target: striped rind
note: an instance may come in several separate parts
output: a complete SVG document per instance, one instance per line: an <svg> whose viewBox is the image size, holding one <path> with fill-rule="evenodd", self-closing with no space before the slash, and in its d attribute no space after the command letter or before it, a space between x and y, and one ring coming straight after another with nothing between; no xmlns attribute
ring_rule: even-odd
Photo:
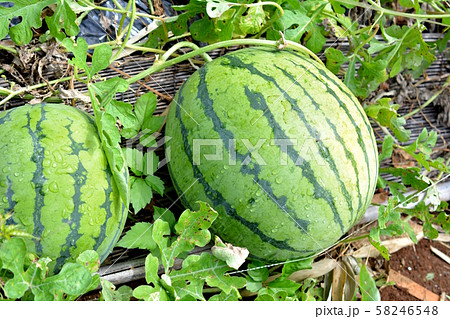
<svg viewBox="0 0 450 319"><path fill-rule="evenodd" d="M195 201L202 200L208 202L218 210L219 216L213 225L213 230L226 241L238 246L246 246L254 257L270 261L286 260L308 255L326 248L337 240L358 220L369 204L374 191L378 169L377 150L373 132L360 104L333 74L308 58L287 51L254 48L236 51L216 59L193 74L180 89L172 103L167 122L166 133L169 138L165 148L170 152L169 171L176 189L186 206L193 208ZM200 157L195 154L194 144L206 139L221 148L222 159L207 161L204 155L217 153L214 144L200 147ZM251 154L246 146L262 144L258 152L263 162ZM228 159L236 148L235 165ZM281 139L291 145L286 147L276 143Z"/></svg>
<svg viewBox="0 0 450 319"><path fill-rule="evenodd" d="M27 242L28 248L41 256L49 257L54 261L50 266L57 272L67 260L72 260L85 250L96 249L102 262L111 251L123 230L128 210L122 202L117 188L114 182L92 117L88 114L72 107L56 104L39 104L37 105L26 105L0 114L0 146L2 157L0 164L0 194L4 195L0 203L0 213L13 212L13 216L7 222L21 225L36 238Z"/></svg>

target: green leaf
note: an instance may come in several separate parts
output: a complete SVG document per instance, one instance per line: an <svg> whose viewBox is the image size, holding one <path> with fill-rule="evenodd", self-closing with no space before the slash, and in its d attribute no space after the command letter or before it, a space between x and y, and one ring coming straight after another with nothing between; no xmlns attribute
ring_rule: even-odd
<svg viewBox="0 0 450 319"><path fill-rule="evenodd" d="M248 8L247 14L240 17L239 28L244 32L250 34L255 34L259 32L265 24L266 20L266 15L264 10L262 6L256 6Z"/></svg>
<svg viewBox="0 0 450 319"><path fill-rule="evenodd" d="M47 15L45 18L46 23L49 29L52 36L61 42L66 36L76 36L79 32L79 28L76 22L77 17L75 13L70 6L67 1L59 0L58 3L57 8L53 15L49 17ZM60 30L64 29L65 34Z"/></svg>
<svg viewBox="0 0 450 319"><path fill-rule="evenodd" d="M159 177L152 175L148 175L145 179L146 183L150 185L151 185L152 189L159 193L162 197L164 193L164 183Z"/></svg>
<svg viewBox="0 0 450 319"><path fill-rule="evenodd" d="M159 283L159 278L158 274L159 262L158 258L153 256L150 254L146 257L145 262L145 278L148 284L152 283L156 287Z"/></svg>
<svg viewBox="0 0 450 319"><path fill-rule="evenodd" d="M406 8L410 8L414 7L414 2L411 0L399 0L400 5Z"/></svg>
<svg viewBox="0 0 450 319"><path fill-rule="evenodd" d="M129 301L131 298L133 291L130 287L124 285L120 287L116 291L116 287L110 282L106 280L102 279L101 278L102 294L102 295L105 301Z"/></svg>
<svg viewBox="0 0 450 319"><path fill-rule="evenodd" d="M131 104L125 102L112 100L112 101L104 106L106 113L112 115L115 119L119 119L123 127L120 133L122 136L129 139L134 137L137 135L139 128L139 123L133 111L133 108Z"/></svg>
<svg viewBox="0 0 450 319"><path fill-rule="evenodd" d="M327 59L326 62L326 67L335 74L339 74L338 73L342 64L348 61L348 59L342 52L342 51L330 47L325 50L325 55Z"/></svg>
<svg viewBox="0 0 450 319"><path fill-rule="evenodd" d="M380 301L380 294L376 286L376 284L372 277L370 275L365 265L364 264L361 268L359 276L359 281L361 292L362 297L362 301Z"/></svg>
<svg viewBox="0 0 450 319"><path fill-rule="evenodd" d="M300 260L295 262L290 262L285 264L282 269L282 274L281 278L287 278L293 273L300 270L305 269L311 269L312 267L313 258L309 258L309 259Z"/></svg>
<svg viewBox="0 0 450 319"><path fill-rule="evenodd" d="M0 20L0 39L3 39L8 33L13 41L18 45L28 44L31 40L33 34L31 28L39 29L42 25L41 15L44 8L58 2L55 0L15 0L12 7L8 8L0 6L0 16L2 17ZM9 28L11 20L16 17L21 17L21 22L16 25ZM12 2L3 0L0 2Z"/></svg>
<svg viewBox="0 0 450 319"><path fill-rule="evenodd" d="M239 292L236 288L232 288L231 292L229 293L228 294L223 291L219 294L217 294L213 296L208 300L210 301L237 301L241 299L243 299L242 298Z"/></svg>
<svg viewBox="0 0 450 319"><path fill-rule="evenodd" d="M170 300L170 299L166 291L162 287L158 285L154 287L143 285L144 286L140 286L133 290L133 297L134 297L141 300L148 301L166 301Z"/></svg>
<svg viewBox="0 0 450 319"><path fill-rule="evenodd" d="M92 276L88 269L82 265L75 263L66 263L58 274L58 275L51 277L47 278L46 284L51 284L55 286L51 288L51 291L56 291L61 290L65 293L69 295L80 295L84 293L91 282ZM41 287L36 287L36 289L41 289Z"/></svg>
<svg viewBox="0 0 450 319"><path fill-rule="evenodd" d="M135 110L136 116L142 130L150 130L152 134L156 130L153 130L151 119L152 119L154 111L156 110L157 104L157 99L156 95L152 92L147 92L138 98L135 104Z"/></svg>
<svg viewBox="0 0 450 319"><path fill-rule="evenodd" d="M71 38L66 38L62 41L62 45L70 52L74 53L74 57L68 62L72 65L76 66L80 69L83 69L88 75L88 81L89 79L89 68L86 61L87 57L88 44L84 38L79 37L75 44Z"/></svg>
<svg viewBox="0 0 450 319"><path fill-rule="evenodd" d="M142 223L137 223L131 227L117 244L118 247L122 247L128 249L136 248L149 250L151 251L157 248L156 242L153 240L152 233L152 224L144 222L140 222Z"/></svg>
<svg viewBox="0 0 450 319"><path fill-rule="evenodd" d="M323 27L320 27L316 25L315 24L309 32L309 39L307 40L306 47L312 51L313 53L317 53L321 51L326 42L326 39L322 34Z"/></svg>
<svg viewBox="0 0 450 319"><path fill-rule="evenodd" d="M370 117L374 119L382 125L387 127L391 129L396 137L400 141L404 142L408 141L411 133L411 131L404 128L406 122L404 118L398 116L397 112L399 105L395 104L391 105L389 104L390 98L382 98L375 103L365 108L366 114Z"/></svg>
<svg viewBox="0 0 450 319"><path fill-rule="evenodd" d="M173 266L174 261L177 256L184 252L188 252L196 246L202 247L209 243L211 239L211 235L208 229L219 214L211 208L208 204L202 202L198 202L200 206L199 210L194 212L187 209L183 212L175 226L175 230L178 237L168 248L168 240L167 236L170 235L170 229L169 224L161 220L157 220L154 225L153 236L161 251L161 256L163 265L167 272L169 268Z"/></svg>
<svg viewBox="0 0 450 319"><path fill-rule="evenodd" d="M87 250L80 254L76 260L77 263L84 266L85 267L89 270L91 274L93 274L98 271L100 264L99 256L97 252L93 250Z"/></svg>
<svg viewBox="0 0 450 319"><path fill-rule="evenodd" d="M254 280L250 277L246 277L246 289L252 292L256 292L260 290L263 286L262 282L260 281L256 281Z"/></svg>
<svg viewBox="0 0 450 319"><path fill-rule="evenodd" d="M247 273L253 280L258 282L262 282L266 281L269 275L269 271L265 263L256 261L254 261L248 265L248 269Z"/></svg>
<svg viewBox="0 0 450 319"><path fill-rule="evenodd" d="M391 158L393 150L393 146L394 142L392 137L390 135L386 135L384 139L382 147L382 151L379 157L379 162L383 161L384 159Z"/></svg>
<svg viewBox="0 0 450 319"><path fill-rule="evenodd" d="M153 219L156 220L160 219L168 223L171 230L174 231L175 223L176 225L176 220L174 215L170 210L163 208L158 207L153 205L154 211Z"/></svg>
<svg viewBox="0 0 450 319"><path fill-rule="evenodd" d="M239 289L245 287L246 281L244 277L230 276L224 273L230 270L230 269L226 263L207 253L203 253L200 255L189 255L183 262L181 270L171 272L170 275L172 282L190 280L188 281L199 280L205 281L210 287L217 287L224 291L227 294L231 293L233 288Z"/></svg>
<svg viewBox="0 0 450 319"><path fill-rule="evenodd" d="M153 197L152 186L145 180L141 178L132 176L130 177L131 191L131 204L133 205L135 213L136 214L142 209L146 207L151 201Z"/></svg>
<svg viewBox="0 0 450 319"><path fill-rule="evenodd" d="M138 176L147 175L151 175L157 170L159 162L159 158L157 156L154 151L150 151L143 153L137 148L127 148L122 150L125 155L126 161L128 166L134 174Z"/></svg>
<svg viewBox="0 0 450 319"><path fill-rule="evenodd" d="M106 44L102 44L94 49L94 53L93 53L91 66L89 70L89 73L92 78L96 73L97 73L102 70L107 68L110 64L110 60L112 56L112 47Z"/></svg>

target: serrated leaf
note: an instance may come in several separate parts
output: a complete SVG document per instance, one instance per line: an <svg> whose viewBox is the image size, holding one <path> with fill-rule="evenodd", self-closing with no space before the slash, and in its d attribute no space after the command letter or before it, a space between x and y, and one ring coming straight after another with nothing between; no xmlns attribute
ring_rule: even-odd
<svg viewBox="0 0 450 319"><path fill-rule="evenodd" d="M146 207L151 201L153 197L152 186L143 179L138 177L131 176L130 179L131 194L130 198L136 215L141 209Z"/></svg>
<svg viewBox="0 0 450 319"><path fill-rule="evenodd" d="M159 177L152 175L148 175L145 179L146 183L150 185L151 185L152 189L159 193L162 197L164 193L164 183Z"/></svg>
<svg viewBox="0 0 450 319"><path fill-rule="evenodd" d="M118 247L122 247L128 249L136 248L149 250L151 251L157 248L156 242L153 240L152 233L152 224L144 222L140 222L142 223L137 223L131 227L117 244Z"/></svg>

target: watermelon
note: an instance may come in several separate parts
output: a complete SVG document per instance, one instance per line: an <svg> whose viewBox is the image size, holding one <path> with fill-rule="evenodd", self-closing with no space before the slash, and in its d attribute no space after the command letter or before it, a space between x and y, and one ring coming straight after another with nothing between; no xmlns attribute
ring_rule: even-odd
<svg viewBox="0 0 450 319"><path fill-rule="evenodd" d="M121 199L109 168L93 118L89 114L75 108L58 104L39 104L22 106L0 114L0 147L1 151L0 172L0 213L5 214L12 213L12 217L6 221L10 224L18 224L35 238L27 241L27 248L38 255L48 257L54 261L49 265L54 271L58 271L66 261L75 259L81 252L90 249L97 251L102 262L115 245L123 229L128 211Z"/></svg>
<svg viewBox="0 0 450 319"><path fill-rule="evenodd" d="M293 51L262 48L248 48L229 53L208 63L191 75L178 91L170 107L166 127L166 154L170 176L183 204L193 210L197 201L204 201L216 208L219 214L211 229L224 240L234 245L247 248L253 258L271 262L307 257L325 249L337 241L363 214L371 201L376 185L378 170L377 146L372 129L361 105L344 84L323 66L309 58Z"/></svg>

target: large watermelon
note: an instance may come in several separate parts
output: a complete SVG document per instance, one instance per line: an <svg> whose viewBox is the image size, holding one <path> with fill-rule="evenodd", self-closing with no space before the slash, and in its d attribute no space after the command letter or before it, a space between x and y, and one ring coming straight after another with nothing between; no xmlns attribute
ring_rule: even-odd
<svg viewBox="0 0 450 319"><path fill-rule="evenodd" d="M226 241L238 246L247 247L253 257L268 261L282 261L310 255L327 248L339 239L362 215L370 203L376 184L378 169L377 148L372 129L362 107L342 82L324 67L311 59L291 51L259 48L248 48L229 53L207 64L192 75L179 90L171 106L166 125L168 167L175 187L185 206L195 208L195 201L206 201L218 210L219 216L213 225L213 231Z"/></svg>
<svg viewBox="0 0 450 319"><path fill-rule="evenodd" d="M56 104L39 104L37 105L26 105L0 114L0 194L3 198L0 202L0 214L13 213L8 222L21 225L36 238L27 242L28 248L41 256L46 256L55 260L50 266L58 271L66 260L74 258L84 251L90 249L97 250L102 262L114 246L120 235L124 226L128 210L122 202L104 154L93 118L88 114L72 107Z"/></svg>

